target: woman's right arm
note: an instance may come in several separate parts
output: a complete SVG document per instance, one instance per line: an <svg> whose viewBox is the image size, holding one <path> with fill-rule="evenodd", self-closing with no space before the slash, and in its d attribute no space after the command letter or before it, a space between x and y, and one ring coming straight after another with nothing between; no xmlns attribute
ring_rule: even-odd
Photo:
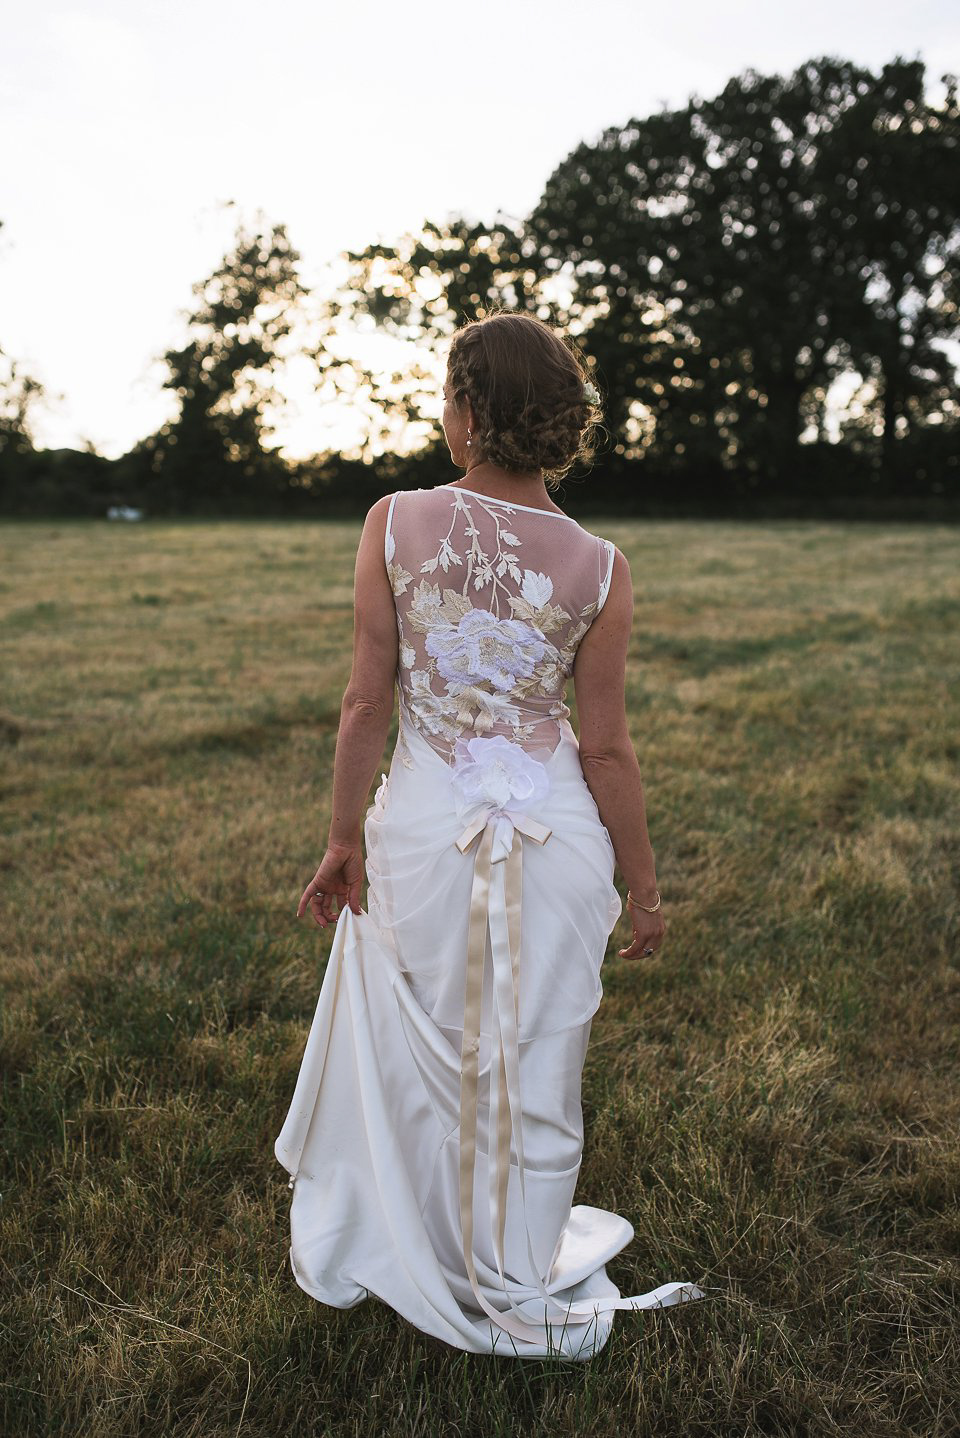
<svg viewBox="0 0 960 1438"><path fill-rule="evenodd" d="M654 852L648 834L641 772L628 729L625 700L626 659L633 622L633 585L628 560L615 547L612 577L606 601L578 647L573 669L579 729L580 759L584 776L612 842L618 865L632 897L649 906L657 902ZM648 919L651 934L661 929L660 913L644 917L644 911L631 908L631 916L637 924Z"/></svg>

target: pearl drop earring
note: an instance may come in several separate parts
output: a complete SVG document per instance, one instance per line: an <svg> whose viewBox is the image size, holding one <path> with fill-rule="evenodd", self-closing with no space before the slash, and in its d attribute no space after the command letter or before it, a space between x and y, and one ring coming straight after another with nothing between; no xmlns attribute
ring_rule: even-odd
<svg viewBox="0 0 960 1438"><path fill-rule="evenodd" d="M467 433L467 447L470 447L472 444L471 434L472 432L469 426L468 428Z"/></svg>

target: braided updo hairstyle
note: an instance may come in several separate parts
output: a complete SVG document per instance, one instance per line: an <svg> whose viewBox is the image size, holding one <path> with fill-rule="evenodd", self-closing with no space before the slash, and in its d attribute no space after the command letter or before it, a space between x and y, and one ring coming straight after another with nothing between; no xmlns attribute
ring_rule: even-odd
<svg viewBox="0 0 960 1438"><path fill-rule="evenodd" d="M469 322L454 333L448 353L448 376L458 409L468 397L476 419L475 443L483 458L511 473L526 473L541 469L545 478L560 480L578 460L591 460L594 454L594 428L599 418L599 407L584 393L590 375L575 343L533 315L499 310L479 320Z"/></svg>

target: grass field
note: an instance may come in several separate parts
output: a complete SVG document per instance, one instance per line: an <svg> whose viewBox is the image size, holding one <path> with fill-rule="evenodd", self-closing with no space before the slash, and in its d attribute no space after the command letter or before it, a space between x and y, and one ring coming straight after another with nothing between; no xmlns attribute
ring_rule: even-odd
<svg viewBox="0 0 960 1438"><path fill-rule="evenodd" d="M628 555L637 590L628 697L669 934L650 967L618 961L626 924L612 936L584 1080L585 1153L577 1200L625 1213L637 1238L608 1268L623 1293L686 1277L723 1290L665 1313L619 1313L609 1345L586 1366L466 1356L418 1333L376 1298L346 1313L317 1305L296 1287L287 1264L289 1190L272 1146L290 1098L332 935L294 912L323 852L340 697L349 669L356 523L160 523L10 523L0 530L4 1155L0 1237L3 1285L3 1435L141 1435L485 1435L854 1435L858 1438L947 1438L960 1432L960 1078L960 642L960 531L943 526L585 521Z"/></svg>

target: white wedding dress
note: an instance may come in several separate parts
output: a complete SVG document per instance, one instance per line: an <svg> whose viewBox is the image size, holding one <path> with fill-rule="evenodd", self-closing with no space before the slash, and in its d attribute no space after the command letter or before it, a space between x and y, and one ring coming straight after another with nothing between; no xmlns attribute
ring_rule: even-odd
<svg viewBox="0 0 960 1438"><path fill-rule="evenodd" d="M394 753L365 820L368 911L341 910L292 1102L275 1153L291 1176L291 1265L298 1285L320 1302L347 1309L376 1294L418 1328L459 1349L521 1357L587 1359L606 1344L617 1309L651 1309L706 1296L693 1282L667 1282L645 1293L622 1298L604 1267L634 1236L626 1217L573 1201L583 1150L581 1077L607 942L623 908L613 883L614 851L582 771L564 694L579 642L607 598L614 547L566 516L446 485L392 496L384 556L398 611L400 728Z"/></svg>

